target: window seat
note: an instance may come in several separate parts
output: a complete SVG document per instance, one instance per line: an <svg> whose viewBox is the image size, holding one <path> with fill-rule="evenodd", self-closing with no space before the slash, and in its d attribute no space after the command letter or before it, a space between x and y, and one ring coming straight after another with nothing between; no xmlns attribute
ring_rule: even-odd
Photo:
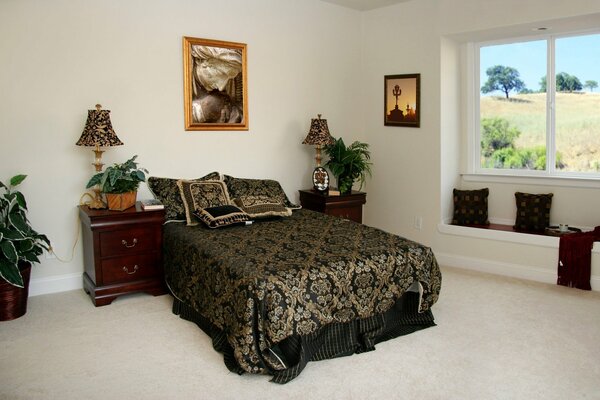
<svg viewBox="0 0 600 400"><path fill-rule="evenodd" d="M439 233L468 237L508 242L529 245L554 248L558 249L559 245L559 237L537 232L526 232L514 230L513 225L496 223L491 223L485 226L481 225L461 226L457 225L453 225L449 222L442 222L438 224L438 229ZM600 242L595 242L592 252L600 253ZM589 228L582 228L583 231L592 230Z"/></svg>

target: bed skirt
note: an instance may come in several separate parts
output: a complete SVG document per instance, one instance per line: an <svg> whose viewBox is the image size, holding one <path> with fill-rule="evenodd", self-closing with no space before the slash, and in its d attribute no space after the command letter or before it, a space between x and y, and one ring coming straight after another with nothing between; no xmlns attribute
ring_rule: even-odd
<svg viewBox="0 0 600 400"><path fill-rule="evenodd" d="M326 325L316 332L305 336L295 335L287 338L272 348L267 350L274 356L278 358L286 368L282 370L274 370L267 368L268 373L272 375L272 382L283 384L292 380L300 374L309 361L316 361L350 355L375 350L375 344L400 336L412 333L435 325L433 315L430 310L419 313L419 293L413 292L407 292L387 312L363 319L359 319L346 323L337 323ZM186 320L196 323L205 333L211 337L214 349L224 354L224 363L230 371L241 374L245 372L237 363L234 356L232 347L228 343L225 333L214 325L190 306L174 298L173 313Z"/></svg>

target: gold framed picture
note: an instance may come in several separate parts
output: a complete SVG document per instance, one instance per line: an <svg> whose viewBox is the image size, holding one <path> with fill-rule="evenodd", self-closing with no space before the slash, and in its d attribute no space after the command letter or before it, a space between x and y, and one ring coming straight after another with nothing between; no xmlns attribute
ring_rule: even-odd
<svg viewBox="0 0 600 400"><path fill-rule="evenodd" d="M198 38L183 37L184 92L184 106L185 130L248 130L247 68L247 53L246 44Z"/></svg>
<svg viewBox="0 0 600 400"><path fill-rule="evenodd" d="M405 74L403 75L386 75L384 79L384 126L420 127L420 74Z"/></svg>

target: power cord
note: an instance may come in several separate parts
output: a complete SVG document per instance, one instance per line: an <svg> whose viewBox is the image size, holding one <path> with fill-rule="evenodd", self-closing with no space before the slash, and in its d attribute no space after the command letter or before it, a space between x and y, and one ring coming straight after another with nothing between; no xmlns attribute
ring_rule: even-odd
<svg viewBox="0 0 600 400"><path fill-rule="evenodd" d="M51 244L48 249L48 253L54 256L57 261L64 263L70 263L73 259L76 246L77 245L81 230L81 221L79 215L78 215L76 223L77 223L77 228L76 235L74 241L71 251L70 258L66 259L61 258L54 250L53 246ZM89 197L91 202L94 198L91 193L86 192L81 195L79 202L79 205L86 205L90 203L82 201L85 197Z"/></svg>

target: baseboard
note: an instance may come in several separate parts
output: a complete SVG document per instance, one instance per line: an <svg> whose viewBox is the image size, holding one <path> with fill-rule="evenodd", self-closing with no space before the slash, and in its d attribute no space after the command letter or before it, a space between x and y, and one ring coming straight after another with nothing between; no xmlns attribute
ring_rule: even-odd
<svg viewBox="0 0 600 400"><path fill-rule="evenodd" d="M81 289L83 288L82 277L82 273L74 273L70 274L66 274L57 276L31 279L29 287L29 296L36 296L46 294L55 293L73 290Z"/></svg>
<svg viewBox="0 0 600 400"><path fill-rule="evenodd" d="M466 257L452 254L435 252L435 256L440 265L445 266L460 268L516 278L546 283L555 284L557 279L556 272L541 268L532 266L523 265L500 262L482 259ZM600 291L600 276L592 276L590 282L593 291Z"/></svg>

